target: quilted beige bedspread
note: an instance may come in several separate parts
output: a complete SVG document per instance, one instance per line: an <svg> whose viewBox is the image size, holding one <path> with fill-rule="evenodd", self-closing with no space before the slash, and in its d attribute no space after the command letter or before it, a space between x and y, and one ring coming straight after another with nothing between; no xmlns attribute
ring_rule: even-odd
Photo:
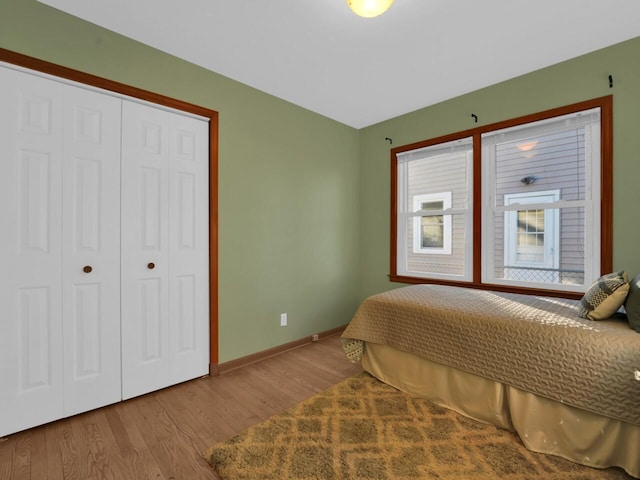
<svg viewBox="0 0 640 480"><path fill-rule="evenodd" d="M547 297L512 294L437 285L414 285L372 296L364 301L342 336L344 350L351 361L359 362L366 342L385 344L430 360L520 388L529 392L613 418L640 426L640 335L631 329L625 321L616 319L595 322L577 317L577 301Z"/></svg>

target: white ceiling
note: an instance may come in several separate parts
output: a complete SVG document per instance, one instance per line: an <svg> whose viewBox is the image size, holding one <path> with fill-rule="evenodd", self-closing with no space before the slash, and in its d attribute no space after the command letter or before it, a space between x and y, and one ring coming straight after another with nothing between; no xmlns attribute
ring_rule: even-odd
<svg viewBox="0 0 640 480"><path fill-rule="evenodd" d="M345 0L39 0L44 3L348 125L360 128L640 35L640 0L396 0L387 13L372 19L359 18L349 10Z"/></svg>

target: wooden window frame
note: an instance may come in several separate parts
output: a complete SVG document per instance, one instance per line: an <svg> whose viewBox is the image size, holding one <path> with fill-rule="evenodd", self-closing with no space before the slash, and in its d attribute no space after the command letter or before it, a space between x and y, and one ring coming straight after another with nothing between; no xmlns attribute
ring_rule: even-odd
<svg viewBox="0 0 640 480"><path fill-rule="evenodd" d="M390 270L389 279L394 282L413 284L439 284L506 292L542 295L566 298L580 299L584 293L547 289L500 285L482 282L482 179L481 136L486 133L600 107L601 116L600 189L601 197L600 212L601 218L600 241L600 270L601 274L613 271L612 251L613 243L613 96L610 95L523 116L394 148L390 152L391 207L390 212ZM398 237L397 224L398 215L397 200L398 164L397 155L401 153L461 139L468 137L473 137L473 223L472 242L473 246L472 281L457 281L398 275L397 270Z"/></svg>

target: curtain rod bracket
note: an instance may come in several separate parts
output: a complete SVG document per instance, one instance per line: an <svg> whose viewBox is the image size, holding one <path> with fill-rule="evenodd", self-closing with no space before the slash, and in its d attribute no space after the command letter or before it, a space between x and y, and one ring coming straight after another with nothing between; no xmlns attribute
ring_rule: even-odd
<svg viewBox="0 0 640 480"><path fill-rule="evenodd" d="M475 123L479 122L478 121L478 116L472 113L471 116L473 118Z"/></svg>
<svg viewBox="0 0 640 480"><path fill-rule="evenodd" d="M389 142L389 144L392 144L393 143L391 138L387 137L385 137L385 140Z"/></svg>
<svg viewBox="0 0 640 480"><path fill-rule="evenodd" d="M611 75L608 76L609 82L609 88L613 88L613 76Z"/></svg>

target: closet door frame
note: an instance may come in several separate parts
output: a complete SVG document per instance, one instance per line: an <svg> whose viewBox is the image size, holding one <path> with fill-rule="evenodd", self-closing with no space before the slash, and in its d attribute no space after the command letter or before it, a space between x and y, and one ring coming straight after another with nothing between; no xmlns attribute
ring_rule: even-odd
<svg viewBox="0 0 640 480"><path fill-rule="evenodd" d="M146 102L206 118L209 122L209 297L210 310L209 327L210 344L209 359L209 370L211 374L218 374L219 349L218 344L218 200L217 196L218 188L218 112L207 108L96 76L5 49L0 47L0 62L6 63L36 71L62 79L107 91L123 96L141 100Z"/></svg>

